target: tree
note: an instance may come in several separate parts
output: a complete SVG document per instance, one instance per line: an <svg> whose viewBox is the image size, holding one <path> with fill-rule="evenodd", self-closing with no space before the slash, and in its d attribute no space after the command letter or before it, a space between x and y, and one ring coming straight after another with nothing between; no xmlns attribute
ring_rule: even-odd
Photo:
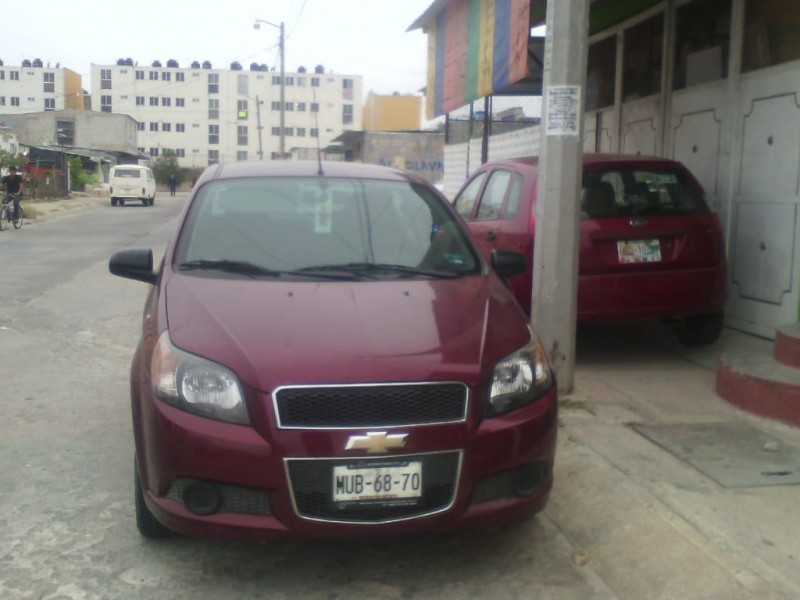
<svg viewBox="0 0 800 600"><path fill-rule="evenodd" d="M181 180L182 169L178 165L177 157L174 151L165 150L162 155L156 158L152 164L152 170L157 183L163 185L167 185L170 175L174 175L179 183Z"/></svg>
<svg viewBox="0 0 800 600"><path fill-rule="evenodd" d="M0 169L5 170L12 166L16 166L21 171L25 161L25 157L21 154L16 154L0 149Z"/></svg>

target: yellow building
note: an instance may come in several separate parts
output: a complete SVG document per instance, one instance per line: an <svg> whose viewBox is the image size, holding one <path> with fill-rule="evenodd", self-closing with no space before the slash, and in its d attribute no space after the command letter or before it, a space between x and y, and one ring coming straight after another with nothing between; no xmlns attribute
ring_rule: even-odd
<svg viewBox="0 0 800 600"><path fill-rule="evenodd" d="M378 95L370 92L363 110L363 131L370 131L394 132L401 131L417 131L421 129L422 97L409 94Z"/></svg>

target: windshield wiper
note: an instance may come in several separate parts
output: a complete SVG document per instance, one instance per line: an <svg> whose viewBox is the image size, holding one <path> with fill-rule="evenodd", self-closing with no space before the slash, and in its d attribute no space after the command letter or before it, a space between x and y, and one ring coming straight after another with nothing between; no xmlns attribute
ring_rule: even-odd
<svg viewBox="0 0 800 600"><path fill-rule="evenodd" d="M244 275L253 277L266 276L276 277L282 275L282 271L276 271L264 268L246 261L228 260L214 260L204 259L184 262L177 265L178 270L216 270L224 272Z"/></svg>
<svg viewBox="0 0 800 600"><path fill-rule="evenodd" d="M456 278L460 276L458 273L424 269L404 265L383 263L353 262L354 263L323 265L303 268L296 271L301 273L318 272L342 272L351 273L374 278L384 274L397 274L413 276L420 276L434 278Z"/></svg>

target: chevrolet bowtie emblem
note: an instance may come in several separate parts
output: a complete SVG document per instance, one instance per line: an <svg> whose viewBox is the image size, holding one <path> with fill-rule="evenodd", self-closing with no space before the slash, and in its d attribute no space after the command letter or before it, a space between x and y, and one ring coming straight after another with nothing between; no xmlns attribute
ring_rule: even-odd
<svg viewBox="0 0 800 600"><path fill-rule="evenodd" d="M387 432L369 432L365 435L354 435L349 437L345 450L366 450L368 454L386 453L391 449L404 447L408 436L406 433L398 434L387 434Z"/></svg>

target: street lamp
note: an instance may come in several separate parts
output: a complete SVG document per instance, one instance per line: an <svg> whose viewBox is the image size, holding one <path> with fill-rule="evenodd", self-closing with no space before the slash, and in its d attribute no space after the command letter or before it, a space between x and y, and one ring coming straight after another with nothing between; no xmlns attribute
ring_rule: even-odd
<svg viewBox="0 0 800 600"><path fill-rule="evenodd" d="M282 161L285 157L285 61L284 24L282 21L279 25L268 21L256 18L254 24L254 29L260 29L260 24L264 23L280 29L280 39L279 43L280 53L280 158Z"/></svg>

